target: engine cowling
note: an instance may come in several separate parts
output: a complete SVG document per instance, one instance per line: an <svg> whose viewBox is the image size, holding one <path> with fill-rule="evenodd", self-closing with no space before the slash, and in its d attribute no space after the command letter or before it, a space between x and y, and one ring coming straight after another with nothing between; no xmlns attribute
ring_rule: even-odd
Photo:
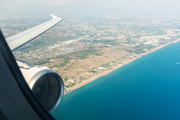
<svg viewBox="0 0 180 120"><path fill-rule="evenodd" d="M21 60L17 60L17 63L27 83L34 94L46 110L50 113L52 113L59 105L60 104L63 97L64 91L64 85L61 77L55 72L49 68L44 66L34 66L26 62Z"/></svg>

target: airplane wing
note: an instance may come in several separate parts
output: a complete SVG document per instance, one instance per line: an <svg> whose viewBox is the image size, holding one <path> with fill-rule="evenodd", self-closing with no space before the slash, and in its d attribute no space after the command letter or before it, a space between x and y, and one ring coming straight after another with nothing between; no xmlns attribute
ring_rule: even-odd
<svg viewBox="0 0 180 120"><path fill-rule="evenodd" d="M12 51L18 48L28 42L32 40L38 36L45 32L57 24L61 21L63 20L59 17L57 17L51 14L51 16L54 18L50 20L39 25L27 30L17 34L10 37L6 38L6 40L11 50Z"/></svg>

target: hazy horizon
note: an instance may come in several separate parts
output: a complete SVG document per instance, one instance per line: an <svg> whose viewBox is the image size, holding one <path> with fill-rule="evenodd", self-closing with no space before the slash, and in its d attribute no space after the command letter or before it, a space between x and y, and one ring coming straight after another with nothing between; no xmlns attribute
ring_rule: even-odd
<svg viewBox="0 0 180 120"><path fill-rule="evenodd" d="M160 15L164 16L169 15L179 15L180 13L180 1L174 0L152 0L150 1L136 0L90 0L92 1L84 0L35 0L10 0L6 1L0 1L0 16L21 16L30 15L35 16L40 15L38 16L45 15L54 14L58 16L73 15L77 16L80 15L91 15L95 16L108 15L138 15L136 16L145 15Z"/></svg>

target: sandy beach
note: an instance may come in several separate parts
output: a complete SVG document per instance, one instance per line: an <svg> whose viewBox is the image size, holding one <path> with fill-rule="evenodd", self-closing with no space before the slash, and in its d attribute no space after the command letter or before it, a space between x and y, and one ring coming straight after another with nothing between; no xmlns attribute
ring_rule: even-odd
<svg viewBox="0 0 180 120"><path fill-rule="evenodd" d="M112 70L107 70L103 72L97 75L96 75L89 79L85 80L78 84L74 85L75 86L68 88L71 89L71 91L72 91L85 85L93 81L102 76L104 76L112 72ZM67 94L66 92L65 94ZM68 93L69 93L69 92L68 91Z"/></svg>
<svg viewBox="0 0 180 120"><path fill-rule="evenodd" d="M179 41L180 41L180 39L177 40L169 43L167 43L159 47L152 49L152 50L145 53L142 53L137 56L137 57L132 59L128 61L126 61L121 65L123 66L117 67L113 67L113 70L108 70L104 71L101 73L92 77L92 78L85 80L78 84L74 85L75 86L68 88L72 90L66 93L63 94L66 94L73 91L74 90L79 88L95 80L100 77L104 76L121 67L132 62L137 59L139 59L139 58L148 54L155 51L160 49L170 44L175 43Z"/></svg>

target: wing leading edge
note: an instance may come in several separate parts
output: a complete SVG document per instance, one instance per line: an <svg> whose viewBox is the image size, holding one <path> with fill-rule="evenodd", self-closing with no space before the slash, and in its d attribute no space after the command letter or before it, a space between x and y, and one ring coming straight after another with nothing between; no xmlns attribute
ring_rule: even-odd
<svg viewBox="0 0 180 120"><path fill-rule="evenodd" d="M43 33L51 28L61 21L63 20L59 17L57 17L53 15L50 15L54 18L50 20L39 25L27 30L17 34L10 37L6 38L6 40L9 46L12 51L18 48L28 42L32 40Z"/></svg>

